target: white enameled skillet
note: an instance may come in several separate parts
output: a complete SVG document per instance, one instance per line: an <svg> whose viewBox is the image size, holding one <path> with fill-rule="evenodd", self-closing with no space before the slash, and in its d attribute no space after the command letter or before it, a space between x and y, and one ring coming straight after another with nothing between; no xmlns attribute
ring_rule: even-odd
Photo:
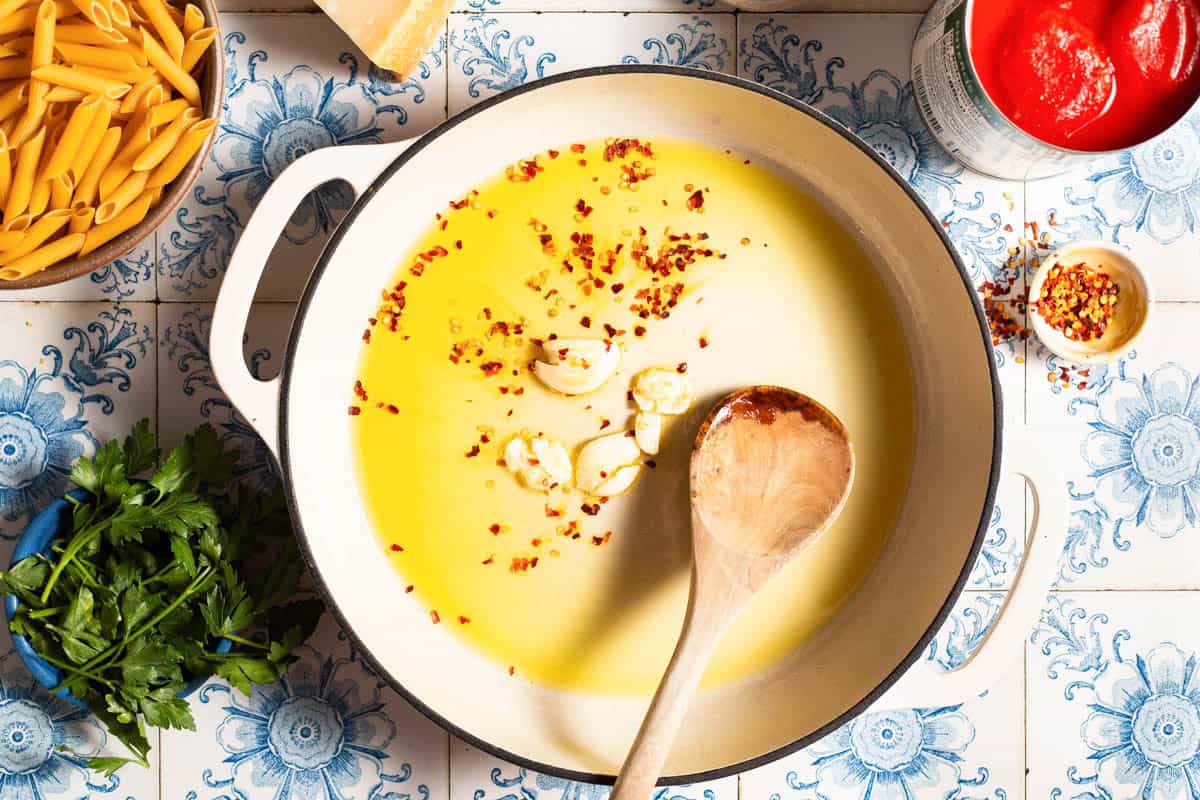
<svg viewBox="0 0 1200 800"><path fill-rule="evenodd" d="M883 281L910 346L917 433L912 477L896 529L867 579L822 631L781 665L731 686L698 694L668 764L667 782L690 782L733 774L799 749L862 712L964 701L984 690L1018 659L1053 576L1066 523L1064 490L1050 454L1017 431L1001 435L1001 399L987 323L966 273L940 225L897 174L868 147L811 107L738 78L670 67L612 66L558 75L485 101L412 142L324 149L304 156L282 174L262 199L228 267L212 324L212 358L219 382L278 458L302 547L330 607L379 673L420 710L463 739L494 754L548 774L595 782L612 781L650 697L612 698L555 690L510 677L428 618L383 557L359 496L346 404L355 373L363 326L404 252L445 204L521 157L569 142L621 135L690 139L749 154L798 183L853 232ZM337 177L351 182L359 198L327 247L300 304L280 378L260 383L247 372L242 354L243 329L266 258L296 204L315 186ZM1024 562L1008 601L977 654L954 672L938 673L922 660L926 647L963 588L986 531L999 478L1002 439L1006 439L1006 466L1025 478L1035 500Z"/></svg>

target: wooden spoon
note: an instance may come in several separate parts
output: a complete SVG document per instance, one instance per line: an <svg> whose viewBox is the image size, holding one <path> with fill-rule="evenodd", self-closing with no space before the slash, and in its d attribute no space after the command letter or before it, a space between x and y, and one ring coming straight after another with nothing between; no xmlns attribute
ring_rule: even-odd
<svg viewBox="0 0 1200 800"><path fill-rule="evenodd" d="M735 392L717 403L701 426L694 444L690 471L694 560L690 599L678 644L619 776L610 800L649 800L707 664L727 629L748 601L776 573L823 532L843 508L854 474L854 456L845 427L829 410L807 396L780 387L757 386Z"/></svg>

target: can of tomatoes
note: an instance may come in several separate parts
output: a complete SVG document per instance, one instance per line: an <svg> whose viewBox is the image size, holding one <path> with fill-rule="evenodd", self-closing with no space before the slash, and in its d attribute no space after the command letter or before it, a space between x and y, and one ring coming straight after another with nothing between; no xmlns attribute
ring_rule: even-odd
<svg viewBox="0 0 1200 800"><path fill-rule="evenodd" d="M1035 179L1061 173L1090 158L1145 143L1185 116L1200 94L1200 0L936 0L919 27L912 52L912 82L919 109L936 139L959 161L977 171L1008 179Z"/></svg>

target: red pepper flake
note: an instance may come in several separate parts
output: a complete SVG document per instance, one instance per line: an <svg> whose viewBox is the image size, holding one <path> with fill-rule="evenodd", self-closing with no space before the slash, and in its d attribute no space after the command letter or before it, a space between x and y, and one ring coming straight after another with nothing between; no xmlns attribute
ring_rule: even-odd
<svg viewBox="0 0 1200 800"><path fill-rule="evenodd" d="M441 620L440 621L440 616L436 610L430 610L430 618L433 624L439 624Z"/></svg>
<svg viewBox="0 0 1200 800"><path fill-rule="evenodd" d="M695 211L703 208L704 200L703 190L697 190L688 197L687 204L688 210Z"/></svg>
<svg viewBox="0 0 1200 800"><path fill-rule="evenodd" d="M482 561L482 565L489 565L493 564L495 559L494 555L489 555L486 559Z"/></svg>
<svg viewBox="0 0 1200 800"><path fill-rule="evenodd" d="M410 584L410 585L406 586L405 591L406 595L408 593L412 593L415 587L414 586Z"/></svg>
<svg viewBox="0 0 1200 800"><path fill-rule="evenodd" d="M604 430L611 425L611 421L607 418L602 417L600 423L600 430Z"/></svg>
<svg viewBox="0 0 1200 800"><path fill-rule="evenodd" d="M548 150L548 154L551 159L556 159L560 154L558 150L554 149Z"/></svg>
<svg viewBox="0 0 1200 800"><path fill-rule="evenodd" d="M543 542L540 538L536 538L531 539L531 547L537 548L541 546Z"/></svg>
<svg viewBox="0 0 1200 800"><path fill-rule="evenodd" d="M510 573L516 574L525 572L536 566L537 561L536 557L532 558L521 556L514 556L511 560L509 568Z"/></svg>
<svg viewBox="0 0 1200 800"><path fill-rule="evenodd" d="M579 143L575 143L570 146L571 152L579 154L586 152L586 145Z"/></svg>
<svg viewBox="0 0 1200 800"><path fill-rule="evenodd" d="M657 467L657 462L652 459L648 459L643 462L649 468L653 469Z"/></svg>
<svg viewBox="0 0 1200 800"><path fill-rule="evenodd" d="M404 552L404 548L400 545L394 543L390 545L390 550L393 552Z"/></svg>
<svg viewBox="0 0 1200 800"><path fill-rule="evenodd" d="M636 153L651 159L654 155L651 144L647 142L643 143L638 138L620 138L607 141L604 152L604 160L610 162L616 159L624 159L631 153Z"/></svg>
<svg viewBox="0 0 1200 800"><path fill-rule="evenodd" d="M503 367L503 363L496 361L490 361L479 365L484 374L489 377L493 376L499 373Z"/></svg>
<svg viewBox="0 0 1200 800"><path fill-rule="evenodd" d="M351 416L357 416L361 414L361 408L352 405L348 407L348 414Z"/></svg>
<svg viewBox="0 0 1200 800"><path fill-rule="evenodd" d="M635 336L640 337L644 336L646 332L646 328L641 325L636 325L633 329Z"/></svg>
<svg viewBox="0 0 1200 800"><path fill-rule="evenodd" d="M703 349L709 347L709 340L704 336L700 336L698 342L700 348Z"/></svg>
<svg viewBox="0 0 1200 800"><path fill-rule="evenodd" d="M490 437L486 434L481 434L480 439L480 444L486 444L490 442Z"/></svg>
<svg viewBox="0 0 1200 800"><path fill-rule="evenodd" d="M575 210L585 218L589 216L594 209L582 198L579 198L575 205Z"/></svg>
<svg viewBox="0 0 1200 800"><path fill-rule="evenodd" d="M624 283L616 282L618 283L613 283L610 287L613 294L619 294L625 287Z"/></svg>
<svg viewBox="0 0 1200 800"><path fill-rule="evenodd" d="M361 381L356 379L353 390L355 395L364 402L368 400L368 395Z"/></svg>
<svg viewBox="0 0 1200 800"><path fill-rule="evenodd" d="M471 622L470 618L459 614L458 619L458 623L461 625L469 624Z"/></svg>
<svg viewBox="0 0 1200 800"><path fill-rule="evenodd" d="M595 546L601 546L609 542L613 533L611 530L605 532L604 536L592 536L591 542Z"/></svg>
<svg viewBox="0 0 1200 800"><path fill-rule="evenodd" d="M461 239L455 241L455 247L458 251L463 249L463 243Z"/></svg>
<svg viewBox="0 0 1200 800"><path fill-rule="evenodd" d="M387 404L386 408L389 414L398 415L399 411L398 407L392 404Z"/></svg>
<svg viewBox="0 0 1200 800"><path fill-rule="evenodd" d="M580 323L584 328L591 328L591 318L586 315L581 318Z"/></svg>
<svg viewBox="0 0 1200 800"><path fill-rule="evenodd" d="M545 504L544 507L545 516L552 518L563 516L563 510L558 508L551 507L549 504Z"/></svg>
<svg viewBox="0 0 1200 800"><path fill-rule="evenodd" d="M480 454L480 447L478 444L474 444L464 455L468 458L474 458Z"/></svg>
<svg viewBox="0 0 1200 800"><path fill-rule="evenodd" d="M498 212L494 209L490 209L486 212L486 216L490 219L495 218Z"/></svg>
<svg viewBox="0 0 1200 800"><path fill-rule="evenodd" d="M606 322L603 326L605 331L607 335L610 339L614 338L624 333L624 332L612 325Z"/></svg>
<svg viewBox="0 0 1200 800"><path fill-rule="evenodd" d="M514 666L510 665L507 670L509 676L513 676L515 672L515 670Z"/></svg>
<svg viewBox="0 0 1200 800"><path fill-rule="evenodd" d="M581 506L581 510L586 514L590 516L594 516L598 514L600 510L600 504L593 504L583 503Z"/></svg>
<svg viewBox="0 0 1200 800"><path fill-rule="evenodd" d="M686 362L680 362L676 368L677 373L681 374L685 374L687 372L688 366Z"/></svg>
<svg viewBox="0 0 1200 800"><path fill-rule="evenodd" d="M371 332L369 328L364 330L361 337L363 342L369 344L371 340Z"/></svg>
<svg viewBox="0 0 1200 800"><path fill-rule="evenodd" d="M501 531L501 525L497 523L494 523L489 526L489 531L494 535L498 535Z"/></svg>

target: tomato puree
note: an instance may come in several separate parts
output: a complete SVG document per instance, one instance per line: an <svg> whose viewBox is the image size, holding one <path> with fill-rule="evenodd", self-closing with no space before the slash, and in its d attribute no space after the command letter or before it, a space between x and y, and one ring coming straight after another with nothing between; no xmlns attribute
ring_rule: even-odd
<svg viewBox="0 0 1200 800"><path fill-rule="evenodd" d="M1145 140L1167 128L1187 111L1200 93L1200 0L979 0L974 4L970 36L975 68L989 97L1014 124L1045 142L1074 150L1099 151L1124 148Z"/></svg>

